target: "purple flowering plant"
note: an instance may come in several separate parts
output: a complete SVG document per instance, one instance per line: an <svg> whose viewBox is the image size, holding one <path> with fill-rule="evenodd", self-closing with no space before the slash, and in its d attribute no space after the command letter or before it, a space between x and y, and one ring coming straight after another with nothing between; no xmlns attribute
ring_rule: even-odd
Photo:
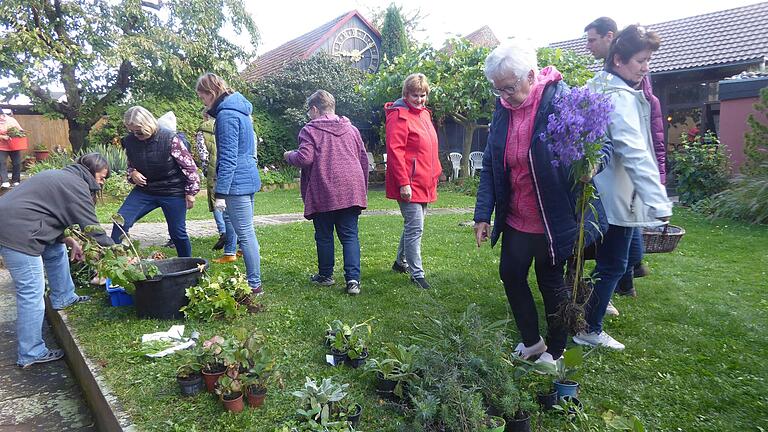
<svg viewBox="0 0 768 432"><path fill-rule="evenodd" d="M575 332L584 328L583 308L591 292L592 282L584 280L584 259L583 252L585 240L584 229L587 211L591 210L596 217L596 213L590 201L596 197L596 191L591 179L601 161L603 144L610 121L610 115L614 107L607 95L594 92L585 87L569 89L553 102L554 112L549 115L546 131L540 136L556 157L550 162L556 167L563 165L570 168L571 177L577 190L581 189L576 202L579 225L579 232L574 249L573 265L569 267L569 281L572 285L571 299L558 314L568 328Z"/></svg>

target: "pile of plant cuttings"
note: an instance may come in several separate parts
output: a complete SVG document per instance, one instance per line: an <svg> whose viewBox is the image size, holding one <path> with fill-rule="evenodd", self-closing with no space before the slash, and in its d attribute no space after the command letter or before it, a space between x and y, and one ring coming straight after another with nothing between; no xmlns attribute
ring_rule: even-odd
<svg viewBox="0 0 768 432"><path fill-rule="evenodd" d="M251 289L244 274L235 266L231 266L214 275L206 272L198 285L186 288L186 296L189 300L189 304L181 309L187 319L196 319L206 321L210 321L222 319L231 320L242 317L249 313L261 312L265 310L264 305L256 302L251 294Z"/></svg>

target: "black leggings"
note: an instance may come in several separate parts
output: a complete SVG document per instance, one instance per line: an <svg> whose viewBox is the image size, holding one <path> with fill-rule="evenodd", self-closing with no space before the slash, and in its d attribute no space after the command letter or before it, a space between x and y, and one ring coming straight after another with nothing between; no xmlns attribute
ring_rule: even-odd
<svg viewBox="0 0 768 432"><path fill-rule="evenodd" d="M11 157L12 167L12 178L11 182L16 183L20 182L21 162L21 150L17 150L13 151L0 151L0 183L8 182L6 159L9 155Z"/></svg>
<svg viewBox="0 0 768 432"><path fill-rule="evenodd" d="M503 231L500 264L500 276L504 284L506 294L524 345L529 346L536 344L540 338L537 309L527 280L530 267L533 261L538 286L543 298L548 328L545 340L548 347L547 351L556 359L562 355L567 341L567 330L557 322L555 315L561 303L567 301L568 295L564 280L564 261L552 265L547 249L547 242L544 234L528 234L508 227Z"/></svg>

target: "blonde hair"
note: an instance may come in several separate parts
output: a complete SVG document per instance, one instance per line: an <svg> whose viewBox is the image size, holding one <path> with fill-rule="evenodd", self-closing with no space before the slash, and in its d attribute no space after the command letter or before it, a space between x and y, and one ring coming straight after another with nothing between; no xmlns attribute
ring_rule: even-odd
<svg viewBox="0 0 768 432"><path fill-rule="evenodd" d="M334 96L330 93L324 90L318 90L306 99L307 107L310 108L314 106L318 109L321 114L331 114L335 112L336 102Z"/></svg>
<svg viewBox="0 0 768 432"><path fill-rule="evenodd" d="M142 136L148 137L154 135L158 128L157 121L153 114L143 107L141 106L132 106L125 112L123 120L126 128L139 128Z"/></svg>
<svg viewBox="0 0 768 432"><path fill-rule="evenodd" d="M404 80L402 90L402 96L406 98L409 93L425 92L429 95L430 89L429 83L427 78L424 74L420 73L415 73L410 75Z"/></svg>
<svg viewBox="0 0 768 432"><path fill-rule="evenodd" d="M214 96L214 100L218 98L223 94L230 94L234 92L223 79L217 75L209 72L200 76L195 87L197 92L210 94Z"/></svg>

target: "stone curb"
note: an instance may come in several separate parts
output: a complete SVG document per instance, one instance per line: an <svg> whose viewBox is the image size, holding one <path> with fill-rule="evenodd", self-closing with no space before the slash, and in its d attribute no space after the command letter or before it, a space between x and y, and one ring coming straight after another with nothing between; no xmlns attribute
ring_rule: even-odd
<svg viewBox="0 0 768 432"><path fill-rule="evenodd" d="M133 432L137 431L130 418L123 410L116 396L112 394L105 381L99 374L97 366L84 356L80 350L77 336L70 329L65 311L57 311L52 308L49 298L45 296L46 316L61 347L65 352L65 359L81 388L86 401L92 412L93 418L98 430L104 432Z"/></svg>

